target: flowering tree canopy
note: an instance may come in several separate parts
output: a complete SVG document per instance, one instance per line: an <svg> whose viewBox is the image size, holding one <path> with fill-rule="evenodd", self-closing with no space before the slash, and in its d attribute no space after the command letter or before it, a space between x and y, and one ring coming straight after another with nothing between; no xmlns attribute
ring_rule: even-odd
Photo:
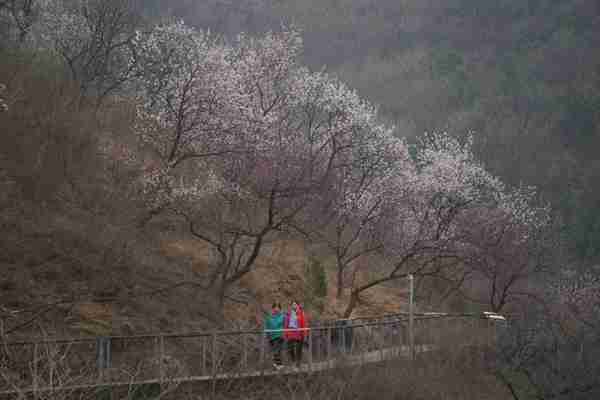
<svg viewBox="0 0 600 400"><path fill-rule="evenodd" d="M361 292L381 283L405 277L410 273L418 277L438 276L448 270L473 258L472 228L486 221L494 213L501 213L509 218L512 224L520 226L521 241L528 237L526 233L543 225L547 219L547 208L535 209L531 204L532 191L509 190L476 160L471 150L472 137L463 142L444 133L425 135L416 150L412 169L403 167L404 174L396 174L394 179L386 185L392 189L387 192L385 218L381 219L379 229L384 232L381 253L386 265L366 280L352 288L350 302L345 314L350 314ZM478 215L482 220L474 219Z"/></svg>
<svg viewBox="0 0 600 400"><path fill-rule="evenodd" d="M302 232L325 244L336 256L339 296L343 292L345 272L358 270L359 259L376 254L382 264L369 280L353 284L347 313L351 311L360 293L380 283L411 274L433 276L461 261L480 259L489 251L471 222L504 221L512 233L503 240L504 247L526 259L525 247L544 225L548 210L531 206L536 192L528 188L510 191L473 157L471 136L462 142L447 134L427 134L412 152L406 142L394 136L394 129L379 122L376 108L332 75L307 69L300 61L302 42L300 33L293 28L254 37L242 35L230 41L176 22L156 25L150 29L115 36L128 39L126 68L131 96L136 106L135 134L140 144L138 151L120 153L140 174L141 193L148 207L148 219L166 210L182 218L192 235L213 249L211 267L206 287L216 290L221 300L227 288L251 270L264 244L283 233ZM83 26L53 39L60 49L62 41L77 43L93 33ZM85 14L60 12L60 18L73 18L85 25ZM77 46L68 48L77 53Z"/></svg>
<svg viewBox="0 0 600 400"><path fill-rule="evenodd" d="M128 0L10 0L0 3L0 22L7 21L9 39L16 37L18 45L51 52L61 59L72 79L78 83L83 97L91 94L99 101L121 89L132 77L132 69L127 61L130 56L132 34L136 27L141 24L141 18L137 15L133 3Z"/></svg>
<svg viewBox="0 0 600 400"><path fill-rule="evenodd" d="M3 97L3 93L6 89L6 87L4 84L0 83L0 112L7 111L8 109L8 105Z"/></svg>
<svg viewBox="0 0 600 400"><path fill-rule="evenodd" d="M327 74L311 72L300 64L301 41L298 32L292 29L277 33L269 33L258 39L241 36L231 45L202 32L195 31L181 23L157 27L147 34L137 33L135 40L135 64L141 79L136 132L144 145L153 150L154 156L144 177L146 193L154 195L153 208L175 210L186 218L194 235L213 246L218 255L212 281L226 287L250 270L264 242L275 232L294 226L300 215L318 201L329 188L340 187L337 183L342 176L358 183L355 174L362 169L365 181L377 182L383 188L384 173L372 171L370 164L392 163L394 146L406 155L403 145L391 136L391 131L377 122L376 109L339 81ZM343 192L336 200L338 213L347 213L371 206L367 191L353 200ZM359 208L350 203L365 203Z"/></svg>

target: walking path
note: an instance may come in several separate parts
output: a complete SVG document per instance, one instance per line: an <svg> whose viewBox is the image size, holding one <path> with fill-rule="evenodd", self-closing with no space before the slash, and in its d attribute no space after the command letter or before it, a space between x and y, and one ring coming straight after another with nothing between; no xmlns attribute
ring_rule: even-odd
<svg viewBox="0 0 600 400"><path fill-rule="evenodd" d="M431 313L416 316L410 336L411 325L403 313L382 318L338 321L308 328L308 350L305 354L305 362L297 367L286 366L278 370L270 366L270 354L264 330L206 332L69 339L57 339L4 343L0 347L0 362L10 364L11 370L0 368L0 395L20 395L52 391L74 391L108 387L122 387L157 384L164 385L197 382L221 381L285 375L318 373L333 369L380 362L393 359L410 357L409 338L419 338L414 353L435 351L444 341L458 345L492 343L496 334L496 320L479 315L456 315ZM47 368L58 360L64 364L61 371Z"/></svg>
<svg viewBox="0 0 600 400"><path fill-rule="evenodd" d="M87 384L71 385L60 387L39 387L35 390L31 388L0 391L0 395L19 395L55 391L72 391L111 387L116 387L161 384L178 384L194 382L204 382L243 379L301 374L311 374L339 368L354 367L366 364L377 363L394 359L409 357L409 346L399 346L392 348L385 348L379 350L350 355L343 355L335 359L310 363L304 363L298 366L285 366L281 369L267 368L235 373L221 373L213 375L185 376L160 379L160 378L140 380L104 382ZM420 353L433 351L436 347L429 345L416 346L416 352Z"/></svg>

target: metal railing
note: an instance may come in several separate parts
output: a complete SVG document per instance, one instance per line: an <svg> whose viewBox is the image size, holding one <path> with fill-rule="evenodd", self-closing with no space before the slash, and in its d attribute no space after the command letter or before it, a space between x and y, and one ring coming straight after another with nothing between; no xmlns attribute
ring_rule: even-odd
<svg viewBox="0 0 600 400"><path fill-rule="evenodd" d="M414 314L413 332L414 342L412 352L410 344L409 319L405 313L375 318L329 321L307 328L303 359L299 368L273 369L267 330L250 330L174 333L70 339L44 339L1 343L0 354L0 393L31 392L112 386L211 380L239 378L284 373L315 372L344 365L378 362L447 346L468 345L484 346L493 344L497 335L498 320L470 315L430 314ZM284 364L290 364L285 347L283 351Z"/></svg>

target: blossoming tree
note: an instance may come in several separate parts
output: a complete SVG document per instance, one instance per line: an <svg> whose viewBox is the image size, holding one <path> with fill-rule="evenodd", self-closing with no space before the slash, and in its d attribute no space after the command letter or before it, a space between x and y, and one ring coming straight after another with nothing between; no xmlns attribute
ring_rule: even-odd
<svg viewBox="0 0 600 400"><path fill-rule="evenodd" d="M394 182L387 185L392 188L387 199L386 214L379 229L385 232L381 256L384 264L352 288L345 315L349 316L357 303L362 292L382 283L404 278L411 274L418 278L442 276L467 260L466 233L462 226L470 212L484 205L499 204L506 192L504 185L478 162L471 150L472 138L463 143L447 134L430 134L424 136L416 152L413 169L403 168L404 174L397 174Z"/></svg>
<svg viewBox="0 0 600 400"><path fill-rule="evenodd" d="M475 297L476 301L486 303L493 312L500 312L508 304L517 301L526 301L536 296L536 278L549 271L555 258L555 250L560 245L548 206L536 206L535 191L531 188L517 188L500 193L495 201L482 204L466 213L460 225L465 237L464 241L465 255L463 259L471 274L471 280L480 287Z"/></svg>
<svg viewBox="0 0 600 400"><path fill-rule="evenodd" d="M326 244L336 257L338 296L342 295L345 271L363 268L356 262L375 253L384 262L352 287L346 314L350 315L362 292L379 284L414 274L421 277L436 276L476 254L468 221L478 215L506 214L510 220L528 225L529 204L510 192L473 157L471 138L464 144L446 134L427 135L412 157L405 142L394 137L391 129L377 122L377 109L332 76L308 70L299 62L302 45L299 33L292 29L255 38L240 35L233 43L176 23L157 26L149 32L137 32L133 40L131 64L137 80L137 122L135 131L147 153L139 163L143 171L143 193L149 204L149 218L166 210L179 216L189 228L189 233L212 249L211 267L206 285L222 301L229 287L252 269L266 242L299 230Z"/></svg>
<svg viewBox="0 0 600 400"><path fill-rule="evenodd" d="M35 20L28 32L35 47L47 49L56 53L63 61L73 80L78 83L83 96L92 95L98 102L124 88L133 78L133 67L128 61L131 57L131 48L134 32L142 23L133 3L127 0L39 0L35 2L39 10Z"/></svg>
<svg viewBox="0 0 600 400"><path fill-rule="evenodd" d="M295 30L267 34L258 39L241 36L229 46L180 23L159 28L149 34L136 37L138 64L141 68L143 101L139 108L138 136L155 153L145 179L148 194L152 194L153 210L171 210L184 218L192 235L212 247L214 258L208 285L222 299L228 287L250 271L264 244L278 233L292 228L301 214L317 201L355 152L353 139L359 130L382 129L376 124L373 109L339 81L323 73L310 72L299 63L301 39Z"/></svg>
<svg viewBox="0 0 600 400"><path fill-rule="evenodd" d="M321 201L315 210L311 210L311 220L304 225L311 228L309 234L314 240L325 244L335 256L337 273L337 297L341 298L345 287L351 284L348 278L354 276L353 264L362 259L383 249L383 232L380 228L381 220L385 215L387 200L395 189L392 184L399 177L415 168L408 154L408 147L404 141L393 136L393 129L380 125L375 124L354 131L352 138L352 150L337 170L327 189L321 196Z"/></svg>

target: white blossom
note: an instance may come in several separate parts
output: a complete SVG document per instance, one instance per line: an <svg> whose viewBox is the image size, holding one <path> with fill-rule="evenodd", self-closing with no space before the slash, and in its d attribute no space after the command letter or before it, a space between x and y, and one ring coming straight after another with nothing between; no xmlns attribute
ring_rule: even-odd
<svg viewBox="0 0 600 400"><path fill-rule="evenodd" d="M6 101L3 96L3 92L7 91L6 90L6 85L0 83L0 112L3 112L8 110L8 105Z"/></svg>

